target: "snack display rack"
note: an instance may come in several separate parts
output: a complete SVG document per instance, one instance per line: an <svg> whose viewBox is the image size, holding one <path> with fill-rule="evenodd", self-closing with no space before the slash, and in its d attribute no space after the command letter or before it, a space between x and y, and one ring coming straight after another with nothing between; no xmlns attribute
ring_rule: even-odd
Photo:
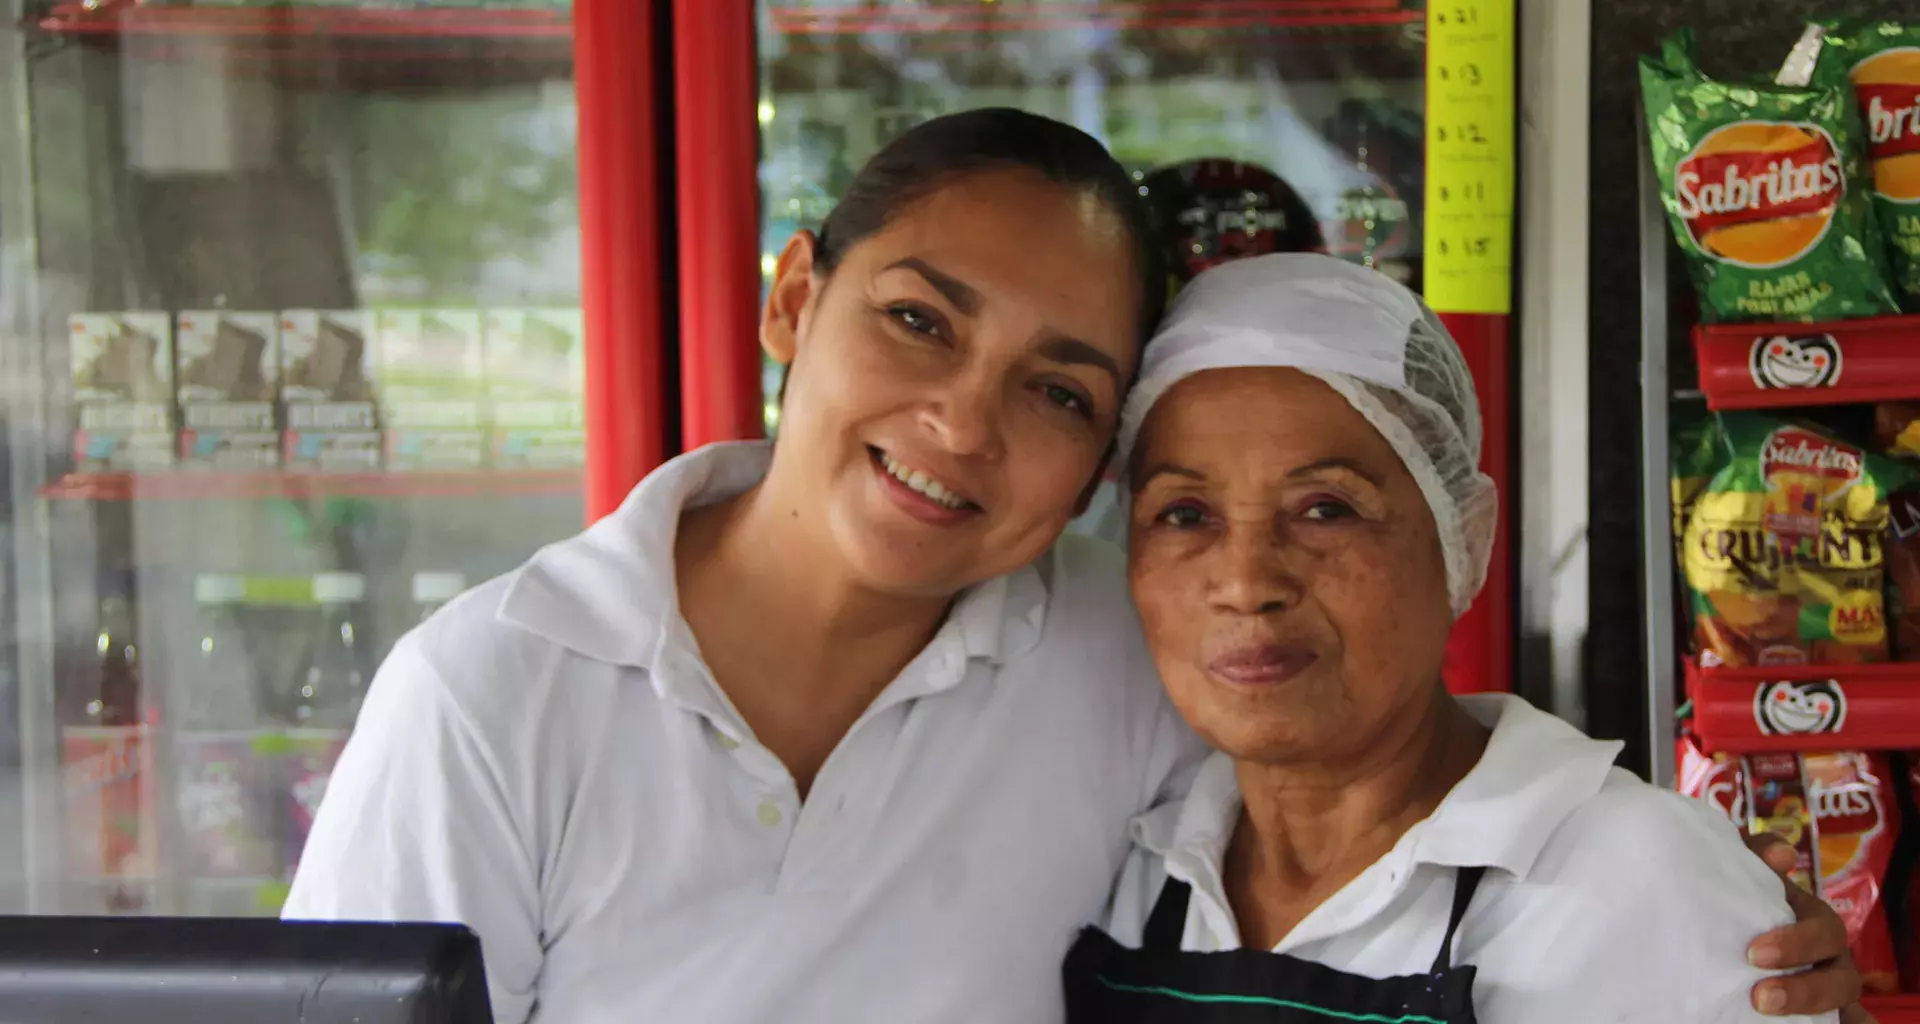
<svg viewBox="0 0 1920 1024"><path fill-rule="evenodd" d="M1688 654L1677 630L1674 583L1677 572L1671 526L1671 410L1678 402L1702 402L1713 411L1813 407L1920 399L1920 316L1881 317L1819 324L1769 323L1701 325L1689 331L1699 389L1676 389L1670 372L1674 356L1668 262L1673 246L1642 124L1640 138L1642 581L1645 615L1647 722L1652 782L1670 790L1676 783L1677 708L1683 700L1691 704L1692 732L1707 753L1920 750L1920 663L1735 667L1704 667ZM1863 1002L1881 1024L1920 1024L1920 994L1870 995Z"/></svg>

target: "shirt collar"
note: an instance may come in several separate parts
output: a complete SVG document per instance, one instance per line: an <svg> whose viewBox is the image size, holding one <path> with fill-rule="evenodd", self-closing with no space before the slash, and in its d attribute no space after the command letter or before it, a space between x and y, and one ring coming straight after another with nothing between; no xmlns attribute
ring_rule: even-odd
<svg viewBox="0 0 1920 1024"><path fill-rule="evenodd" d="M772 441L715 443L674 458L647 476L615 511L575 537L547 546L535 555L509 585L498 612L501 619L596 661L654 669L670 658L697 658L697 646L678 611L673 549L681 512L742 494L763 479L772 459ZM1041 572L1030 566L975 586L962 595L933 643L995 664L1026 651L1040 640L1048 592Z"/></svg>
<svg viewBox="0 0 1920 1024"><path fill-rule="evenodd" d="M1564 722L1509 694L1483 694L1456 698L1472 716L1493 730L1483 757L1428 818L1414 826L1389 856L1405 856L1414 864L1496 867L1525 879L1552 833L1582 804L1601 790L1623 744L1591 739ZM1216 879L1242 805L1231 758L1217 751L1202 766L1186 799L1137 816L1133 824L1134 843L1165 860L1169 874L1201 887Z"/></svg>

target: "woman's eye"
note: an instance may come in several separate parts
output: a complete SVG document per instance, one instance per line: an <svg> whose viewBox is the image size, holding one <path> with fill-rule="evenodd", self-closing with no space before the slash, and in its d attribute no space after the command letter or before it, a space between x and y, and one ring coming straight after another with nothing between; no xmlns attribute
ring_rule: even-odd
<svg viewBox="0 0 1920 1024"><path fill-rule="evenodd" d="M1084 419L1091 419L1093 413L1091 403L1084 397L1071 389L1058 385L1045 385L1044 390L1047 400L1067 410Z"/></svg>
<svg viewBox="0 0 1920 1024"><path fill-rule="evenodd" d="M1333 499L1318 499L1308 506L1303 514L1306 519L1318 521L1328 521L1352 518L1357 515L1354 509L1344 502Z"/></svg>
<svg viewBox="0 0 1920 1024"><path fill-rule="evenodd" d="M888 315L907 329L915 333L930 336L938 336L940 329L940 322L936 316L921 308L909 305L897 305L888 308Z"/></svg>
<svg viewBox="0 0 1920 1024"><path fill-rule="evenodd" d="M1194 527L1203 524L1205 517L1204 510L1192 503L1178 503L1162 511L1155 520L1160 524L1182 529Z"/></svg>

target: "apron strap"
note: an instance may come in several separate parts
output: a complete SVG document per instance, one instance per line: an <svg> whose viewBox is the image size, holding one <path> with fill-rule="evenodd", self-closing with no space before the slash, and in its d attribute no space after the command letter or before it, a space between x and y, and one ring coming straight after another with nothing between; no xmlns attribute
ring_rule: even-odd
<svg viewBox="0 0 1920 1024"><path fill-rule="evenodd" d="M1144 927L1142 948L1146 950L1178 953L1181 948L1191 893L1191 885L1168 876Z"/></svg>
<svg viewBox="0 0 1920 1024"><path fill-rule="evenodd" d="M1456 934L1475 892L1485 873L1485 866L1457 868L1452 907L1445 935L1430 973L1438 974L1451 970L1452 950Z"/></svg>

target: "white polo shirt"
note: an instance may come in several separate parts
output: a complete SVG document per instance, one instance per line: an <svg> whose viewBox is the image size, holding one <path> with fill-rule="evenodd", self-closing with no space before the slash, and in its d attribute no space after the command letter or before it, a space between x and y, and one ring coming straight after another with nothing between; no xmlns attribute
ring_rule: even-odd
<svg viewBox="0 0 1920 1024"><path fill-rule="evenodd" d="M481 935L496 1021L562 1022L1049 1022L1061 1019L1060 961L1080 926L1100 915L1127 851L1129 820L1183 784L1205 750L1166 702L1143 645L1117 550L1087 538L1066 537L1036 565L976 587L962 598L928 647L889 685L830 755L803 806L788 771L759 744L713 680L677 607L672 543L682 509L743 492L765 474L769 445L708 446L652 473L613 516L456 601L402 640L377 676L354 734L333 775L285 910L286 918L462 921Z"/></svg>
<svg viewBox="0 0 1920 1024"><path fill-rule="evenodd" d="M1493 734L1482 759L1430 816L1407 832L1390 852L1308 915L1274 950L1371 978L1424 973L1431 968L1450 914L1456 867L1488 866L1456 938L1454 963L1475 965L1474 1007L1480 1024L1644 1024L1833 1021L1837 1016L1769 1018L1751 1009L1750 989L1768 973L1745 966L1740 953L1753 937L1792 920L1780 879L1746 849L1723 816L1690 799L1651 787L1612 764L1621 744L1596 741L1511 695L1480 695L1459 699ZM1168 873L1192 886L1182 948L1199 953L1241 948L1221 877L1222 857L1242 808L1231 759L1216 753L1204 763L1187 800L1146 813L1134 824L1135 845L1115 894L1107 929L1118 942L1135 947Z"/></svg>

